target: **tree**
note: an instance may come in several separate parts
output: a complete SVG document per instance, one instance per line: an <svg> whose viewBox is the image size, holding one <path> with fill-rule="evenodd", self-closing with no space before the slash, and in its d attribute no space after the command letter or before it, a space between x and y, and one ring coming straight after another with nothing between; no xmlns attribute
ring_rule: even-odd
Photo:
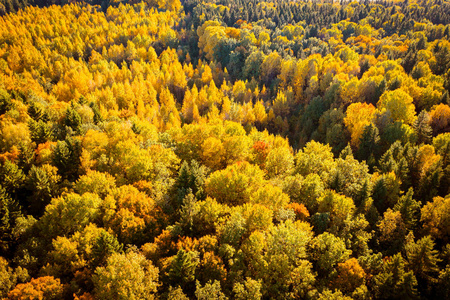
<svg viewBox="0 0 450 300"><path fill-rule="evenodd" d="M45 207L45 211L39 222L39 228L43 231L45 239L50 239L59 236L69 235L81 230L90 223L98 219L100 212L101 199L96 194L86 193L81 196L72 192L51 200L50 204Z"/></svg>
<svg viewBox="0 0 450 300"><path fill-rule="evenodd" d="M228 299L222 291L221 286L219 281L215 280L214 282L210 281L207 283L202 287L197 280L196 284L196 288L195 295L198 300L226 300Z"/></svg>
<svg viewBox="0 0 450 300"><path fill-rule="evenodd" d="M184 249L180 249L176 255L172 258L168 274L170 282L180 284L183 289L187 289L194 283L195 277L196 269L200 261L199 260L198 253L191 251L185 251Z"/></svg>
<svg viewBox="0 0 450 300"><path fill-rule="evenodd" d="M110 256L107 260L106 266L97 268L93 277L95 295L99 299L156 299L155 294L159 286L159 270L141 254L131 251L124 254L115 253Z"/></svg>
<svg viewBox="0 0 450 300"><path fill-rule="evenodd" d="M375 295L380 299L418 299L417 285L417 281L412 271L407 271L404 260L400 253L399 253L385 260L383 264L382 271L373 278Z"/></svg>
<svg viewBox="0 0 450 300"><path fill-rule="evenodd" d="M310 141L301 151L299 151L295 157L295 172L301 174L302 176L306 176L311 173L318 174L325 182L328 178L329 173L330 173L334 166L333 154L329 145L325 145L318 143L314 141Z"/></svg>
<svg viewBox="0 0 450 300"><path fill-rule="evenodd" d="M281 146L280 148L274 148L270 150L265 161L265 167L268 173L268 177L271 178L279 176L283 176L287 175L291 173L294 165L294 158L290 150Z"/></svg>
<svg viewBox="0 0 450 300"><path fill-rule="evenodd" d="M32 279L29 283L19 284L11 291L8 294L8 299L18 300L21 299L46 299L53 300L62 299L64 296L64 286L60 283L60 279L49 276L45 276L34 279Z"/></svg>
<svg viewBox="0 0 450 300"><path fill-rule="evenodd" d="M337 269L337 278L333 281L333 285L334 285L341 291L347 294L352 293L355 289L364 284L365 280L366 274L363 268L361 267L356 258L351 258L343 262L338 264Z"/></svg>
<svg viewBox="0 0 450 300"><path fill-rule="evenodd" d="M227 278L227 271L225 265L222 260L222 258L218 256L212 251L208 251L204 253L199 265L198 275L196 277L200 279L201 282L207 282L212 280L216 280L220 282L225 282Z"/></svg>
<svg viewBox="0 0 450 300"><path fill-rule="evenodd" d="M337 265L339 263L345 262L349 258L351 254L351 250L346 250L345 242L341 239L330 233L326 232L319 235L313 239L310 246L311 248L309 252L311 258L314 263L315 268L318 272L320 277L325 278L330 274Z"/></svg>
<svg viewBox="0 0 450 300"><path fill-rule="evenodd" d="M281 188L268 184L258 189L258 190L250 196L250 203L263 205L269 208L274 211L276 211L287 206L289 202L289 197L283 192Z"/></svg>
<svg viewBox="0 0 450 300"><path fill-rule="evenodd" d="M363 132L360 138L359 145L358 149L356 153L356 156L360 161L364 159L369 166L373 167L375 163L375 157L379 157L376 149L380 146L378 144L380 139L379 134L378 128L372 124L370 124L365 127Z"/></svg>
<svg viewBox="0 0 450 300"><path fill-rule="evenodd" d="M135 244L140 245L145 243L149 238L157 235L163 222L164 216L154 200L145 193L130 185L124 185L119 188L113 190L113 192L106 197L102 205L102 217L105 227L110 228L117 234L119 241L125 244Z"/></svg>
<svg viewBox="0 0 450 300"><path fill-rule="evenodd" d="M416 242L412 241L406 244L406 253L408 261L410 268L414 273L418 279L425 280L428 284L434 281L434 279L438 276L439 270L438 263L441 261L438 257L438 251L434 249L434 243L431 236L425 236Z"/></svg>
<svg viewBox="0 0 450 300"><path fill-rule="evenodd" d="M399 211L394 212L390 208L383 214L383 218L377 225L379 231L378 240L380 244L380 249L382 249L383 253L390 254L398 253L403 248L406 236L407 230L406 226Z"/></svg>
<svg viewBox="0 0 450 300"><path fill-rule="evenodd" d="M394 207L394 211L400 211L402 218L409 229L414 229L419 219L420 210L421 206L417 201L413 199L413 188L410 188L406 194L402 196Z"/></svg>
<svg viewBox="0 0 450 300"><path fill-rule="evenodd" d="M4 114L13 107L13 105L11 101L11 96L6 90L2 88L0 91L0 115L2 115Z"/></svg>
<svg viewBox="0 0 450 300"><path fill-rule="evenodd" d="M10 161L11 160L6 160L0 167L0 184L12 195L16 195L16 192L22 188L25 178L25 176L23 172L15 163Z"/></svg>
<svg viewBox="0 0 450 300"><path fill-rule="evenodd" d="M264 172L259 167L244 161L245 162L239 162L227 167L226 169L212 173L205 183L205 190L209 196L217 199L221 203L232 205L236 205L243 204L249 201L251 194L264 184Z"/></svg>
<svg viewBox="0 0 450 300"><path fill-rule="evenodd" d="M417 135L417 140L418 144L427 143L431 141L433 131L430 125L431 116L425 111L423 109L419 114L417 119L413 122L413 127Z"/></svg>
<svg viewBox="0 0 450 300"><path fill-rule="evenodd" d="M29 280L29 276L27 270L20 267L18 267L13 270L6 259L0 256L0 297L5 298L8 294L8 292L14 288L18 282L24 282Z"/></svg>
<svg viewBox="0 0 450 300"><path fill-rule="evenodd" d="M413 98L407 93L400 89L396 89L396 90L384 92L377 104L378 109L381 111L385 110L389 115L393 121L400 121L406 124L411 125L416 119L415 112L415 108L413 102Z"/></svg>
<svg viewBox="0 0 450 300"><path fill-rule="evenodd" d="M339 158L335 160L335 167L331 170L328 182L329 187L334 189L338 192L343 194L353 199L357 199L363 189L367 188L370 190L371 186L369 185L370 177L368 167L364 162L358 162L352 155L348 155L344 158Z"/></svg>
<svg viewBox="0 0 450 300"><path fill-rule="evenodd" d="M353 147L358 147L362 136L366 127L370 125L375 114L375 108L372 104L360 103L359 102L350 104L346 112L346 116L344 119L344 123L349 131L351 135L351 143Z"/></svg>
<svg viewBox="0 0 450 300"><path fill-rule="evenodd" d="M81 160L80 160L82 149L81 142L75 138L70 137L64 141L58 141L53 151L52 157L52 161L54 165L58 168L58 172L62 177L63 179L74 180L78 178L80 172Z"/></svg>
<svg viewBox="0 0 450 300"><path fill-rule="evenodd" d="M95 269L95 268L99 266L103 266L106 262L108 257L116 253L120 253L122 250L122 245L118 241L116 237L106 231L102 230L99 236L95 240L95 242L92 247L92 253L91 268Z"/></svg>
<svg viewBox="0 0 450 300"><path fill-rule="evenodd" d="M433 130L433 135L435 136L440 133L444 133L449 131L450 123L450 109L449 105L443 104L442 103L438 105L430 112L430 125Z"/></svg>
<svg viewBox="0 0 450 300"><path fill-rule="evenodd" d="M52 135L51 129L48 123L46 123L41 120L38 121L30 120L28 124L30 133L31 133L31 140L37 144L45 143L47 141L51 139Z"/></svg>
<svg viewBox="0 0 450 300"><path fill-rule="evenodd" d="M289 176L284 179L283 184L283 191L289 196L291 200L305 205L308 211L312 214L316 213L318 209L318 199L322 194L325 189L324 183L317 174L308 174L304 179L299 173L294 176Z"/></svg>
<svg viewBox="0 0 450 300"><path fill-rule="evenodd" d="M31 208L34 213L40 214L44 210L46 205L50 202L51 199L59 195L59 185L61 178L61 176L57 174L57 168L48 164L45 164L39 167L32 166L25 181L27 189L32 193L28 200Z"/></svg>
<svg viewBox="0 0 450 300"><path fill-rule="evenodd" d="M244 283L236 282L233 286L233 292L235 295L235 299L242 300L258 300L262 298L261 287L261 281L257 281L249 277L247 277Z"/></svg>
<svg viewBox="0 0 450 300"><path fill-rule="evenodd" d="M263 271L256 276L263 279L263 295L266 297L280 299L291 296L291 287L294 287L299 295L305 294L312 288L311 286L315 279L311 269L311 264L306 260L307 256L307 246L312 237L312 233L310 225L300 221L294 222L288 220L270 228L270 234L266 237L267 248L263 264ZM298 278L298 281L293 280Z"/></svg>
<svg viewBox="0 0 450 300"><path fill-rule="evenodd" d="M342 195L340 195L331 190L327 190L318 200L319 205L318 210L319 213L327 213L329 217L329 231L336 234L341 230L344 225L344 221L349 217L350 217L354 214L355 206L352 199Z"/></svg>
<svg viewBox="0 0 450 300"><path fill-rule="evenodd" d="M109 194L116 188L115 178L111 175L107 173L104 173L96 171L88 171L87 174L80 176L76 182L74 188L77 193L82 194L87 193L87 192L96 194L102 198L106 197Z"/></svg>
<svg viewBox="0 0 450 300"><path fill-rule="evenodd" d="M446 242L450 241L449 240L450 232L450 197L445 198L439 197L434 197L432 202L426 203L421 210L421 216L420 221L423 222L423 232L432 236L437 239L441 239Z"/></svg>
<svg viewBox="0 0 450 300"><path fill-rule="evenodd" d="M71 107L68 108L66 112L64 121L64 125L70 128L74 133L78 135L81 134L82 122L81 118L77 111L75 109L74 104L72 101Z"/></svg>
<svg viewBox="0 0 450 300"><path fill-rule="evenodd" d="M321 300L349 300L353 298L343 295L343 293L341 291L337 290L334 292L328 289L326 289L319 295L318 299Z"/></svg>

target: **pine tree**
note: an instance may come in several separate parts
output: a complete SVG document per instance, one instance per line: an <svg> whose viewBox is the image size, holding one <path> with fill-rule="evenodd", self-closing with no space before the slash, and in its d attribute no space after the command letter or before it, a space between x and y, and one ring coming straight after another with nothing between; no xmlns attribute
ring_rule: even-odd
<svg viewBox="0 0 450 300"><path fill-rule="evenodd" d="M183 289L187 285L192 285L195 279L195 274L197 266L199 263L198 253L190 251L185 251L184 249L180 249L173 259L169 271L169 277L172 283L176 284L180 284Z"/></svg>
<svg viewBox="0 0 450 300"><path fill-rule="evenodd" d="M105 264L108 257L112 254L117 253L122 251L122 245L118 241L116 237L106 231L102 230L100 234L97 238L92 248L92 260L90 264L92 269Z"/></svg>
<svg viewBox="0 0 450 300"><path fill-rule="evenodd" d="M406 194L402 196L394 207L394 211L400 211L403 219L408 228L412 230L415 226L419 218L420 210L420 203L413 199L413 195L414 193L413 188L410 188Z"/></svg>
<svg viewBox="0 0 450 300"><path fill-rule="evenodd" d="M428 113L424 110L422 110L419 114L417 120L413 123L413 127L417 135L417 143L420 144L425 143L423 144L428 144L431 140L433 131L430 125L429 126L430 121L430 117Z"/></svg>
<svg viewBox="0 0 450 300"><path fill-rule="evenodd" d="M71 105L72 106L67 109L64 121L64 125L72 129L75 134L81 134L81 129L82 121L80 116L75 109L74 106L73 101Z"/></svg>
<svg viewBox="0 0 450 300"><path fill-rule="evenodd" d="M430 236L426 236L416 242L409 243L405 246L409 265L411 269L415 273L417 277L430 281L433 277L438 275L439 269L438 264L441 260L438 256L438 251L434 249L435 244Z"/></svg>
<svg viewBox="0 0 450 300"><path fill-rule="evenodd" d="M9 254L8 251L13 244L12 239L12 231L15 224L16 220L21 214L20 208L16 202L9 196L4 188L0 184L0 256L6 256Z"/></svg>

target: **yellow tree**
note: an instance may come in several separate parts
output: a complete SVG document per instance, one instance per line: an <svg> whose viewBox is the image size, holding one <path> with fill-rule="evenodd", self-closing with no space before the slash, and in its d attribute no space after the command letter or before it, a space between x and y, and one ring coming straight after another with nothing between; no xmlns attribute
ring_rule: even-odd
<svg viewBox="0 0 450 300"><path fill-rule="evenodd" d="M400 121L406 124L410 125L414 122L416 118L415 107L413 103L413 98L409 94L404 91L400 89L397 89L393 91L387 91L383 93L379 100L377 104L378 109L382 112L387 112L394 122L396 121Z"/></svg>
<svg viewBox="0 0 450 300"><path fill-rule="evenodd" d="M346 113L346 117L344 119L344 123L349 131L351 135L351 144L355 147L359 147L360 139L366 126L372 124L372 120L374 116L376 109L372 104L362 103L352 103L347 109Z"/></svg>

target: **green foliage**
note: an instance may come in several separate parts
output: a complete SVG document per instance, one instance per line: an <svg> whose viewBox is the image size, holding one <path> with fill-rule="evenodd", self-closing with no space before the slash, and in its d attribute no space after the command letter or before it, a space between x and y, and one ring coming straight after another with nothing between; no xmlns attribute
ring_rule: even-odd
<svg viewBox="0 0 450 300"><path fill-rule="evenodd" d="M177 206L181 205L184 199L189 193L189 189L198 200L204 200L206 196L205 197L204 185L206 180L206 176L208 172L207 168L199 164L193 159L189 165L185 160L182 164L179 171L177 181L173 184L176 190L177 196Z"/></svg>
<svg viewBox="0 0 450 300"><path fill-rule="evenodd" d="M0 184L0 216L1 214L0 223L0 250L2 255L8 251L11 245L13 239L13 235L12 231L16 223L16 219L21 216L21 212L19 207L16 201L14 201L6 192Z"/></svg>
<svg viewBox="0 0 450 300"><path fill-rule="evenodd" d="M374 277L374 284L377 297L381 299L418 299L417 286L417 281L412 271L407 271L405 267L405 262L401 254L396 254L384 262L382 271Z"/></svg>
<svg viewBox="0 0 450 300"><path fill-rule="evenodd" d="M340 195L328 189L318 200L319 205L318 210L319 213L327 213L329 217L329 231L335 234L341 230L344 225L345 220L350 217L352 217L355 209L355 206L352 199L342 195Z"/></svg>
<svg viewBox="0 0 450 300"><path fill-rule="evenodd" d="M30 120L28 125L31 133L31 139L34 143L39 144L45 143L51 139L52 135L51 127L48 124L41 120L38 121Z"/></svg>
<svg viewBox="0 0 450 300"><path fill-rule="evenodd" d="M40 213L45 206L49 203L52 198L59 195L59 185L61 178L57 173L57 169L50 165L46 164L39 167L32 166L25 181L27 189L32 193L29 199L31 209L36 212Z"/></svg>
<svg viewBox="0 0 450 300"><path fill-rule="evenodd" d="M8 160L0 167L0 184L11 194L15 194L23 185L25 178L23 171L14 163Z"/></svg>
<svg viewBox="0 0 450 300"><path fill-rule="evenodd" d="M92 247L92 259L91 266L94 270L97 266L104 265L108 257L113 254L121 252L122 246L114 236L106 231L101 231L100 235L96 238L95 242Z"/></svg>
<svg viewBox="0 0 450 300"><path fill-rule="evenodd" d="M116 186L114 177L107 173L103 173L96 171L92 171L82 176L75 182L74 188L77 193L82 194L87 193L87 192L96 194L103 198L109 194L114 190Z"/></svg>
<svg viewBox="0 0 450 300"><path fill-rule="evenodd" d="M187 251L180 249L177 254L173 258L170 267L168 275L171 282L175 282L182 285L182 287L186 287L187 284L192 283L195 279L195 275L196 269L199 263L198 253L191 251Z"/></svg>
<svg viewBox="0 0 450 300"><path fill-rule="evenodd" d="M52 158L52 162L58 169L58 173L65 179L73 180L79 177L79 170L81 163L80 158L82 150L81 142L75 138L69 138L64 141L58 141L53 151Z"/></svg>
<svg viewBox="0 0 450 300"><path fill-rule="evenodd" d="M71 107L67 109L65 116L64 123L65 126L70 128L76 135L80 134L81 132L82 121L80 116L75 109L74 106L73 101Z"/></svg>
<svg viewBox="0 0 450 300"><path fill-rule="evenodd" d="M406 245L406 252L410 269L414 272L417 277L421 278L430 279L430 274L436 273L439 271L438 264L441 261L438 257L438 251L434 249L434 243L431 236L426 236L416 242L411 242Z"/></svg>
<svg viewBox="0 0 450 300"><path fill-rule="evenodd" d="M400 211L402 218L409 229L414 229L419 219L420 209L420 205L417 201L413 199L413 190L411 187L406 194L402 196L394 207L394 211Z"/></svg>
<svg viewBox="0 0 450 300"><path fill-rule="evenodd" d="M316 142L312 141L306 145L304 149L298 152L295 158L296 164L295 171L303 176L305 176L311 173L314 173L320 176L322 180L327 180L330 172L334 166L333 152L332 154L331 149L328 145L323 145Z"/></svg>

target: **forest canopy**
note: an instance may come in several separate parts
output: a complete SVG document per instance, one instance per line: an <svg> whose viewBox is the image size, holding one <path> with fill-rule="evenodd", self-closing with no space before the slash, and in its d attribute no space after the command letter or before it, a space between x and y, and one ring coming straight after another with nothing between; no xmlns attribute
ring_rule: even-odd
<svg viewBox="0 0 450 300"><path fill-rule="evenodd" d="M369 1L364 2L219 0L84 1L0 0L0 298L21 299L445 299L450 293L450 4L447 0Z"/></svg>

